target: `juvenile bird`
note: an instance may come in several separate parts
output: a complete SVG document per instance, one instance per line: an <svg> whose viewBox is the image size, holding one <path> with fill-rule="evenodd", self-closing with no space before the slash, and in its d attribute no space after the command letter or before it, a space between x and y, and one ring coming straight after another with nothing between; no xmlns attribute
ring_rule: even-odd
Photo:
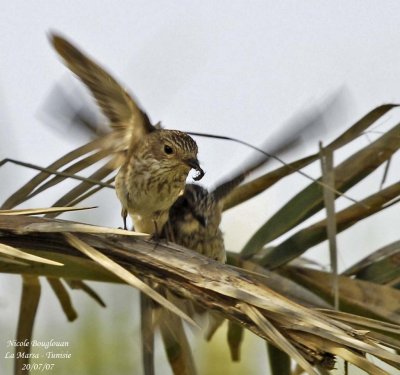
<svg viewBox="0 0 400 375"><path fill-rule="evenodd" d="M195 169L198 173L194 180L200 180L204 174L197 158L198 148L196 142L187 134L181 131L161 129L151 124L148 117L132 98L113 77L69 42L59 35L51 35L51 42L58 53L64 60L68 68L78 76L91 92L102 111L109 120L113 130L121 135L118 139L121 144L115 146L116 151L123 151L124 155L123 160L115 181L116 192L122 206L122 215L126 229L126 218L129 213L137 231L158 235L168 218L168 211L184 188L186 179L190 170Z"/></svg>
<svg viewBox="0 0 400 375"><path fill-rule="evenodd" d="M241 169L219 184L214 190L210 191L203 187L197 184L187 184L183 193L170 208L169 218L163 229L163 236L169 240L217 261L222 263L226 263L226 253L223 235L220 227L225 198L238 186L243 182L246 177L266 163L270 158L268 153L261 157L254 158L250 161L244 164ZM277 153L281 152L293 143L293 138L289 136L289 140L281 141L274 146L273 151Z"/></svg>
<svg viewBox="0 0 400 375"><path fill-rule="evenodd" d="M222 201L216 196L214 192L209 192L204 187L194 184L187 184L184 191L183 195L179 197L170 210L170 214L169 219L164 228L164 234L169 240L220 262L225 263L226 259L223 235L219 227L220 226L222 210ZM226 194L231 190L227 190Z"/></svg>

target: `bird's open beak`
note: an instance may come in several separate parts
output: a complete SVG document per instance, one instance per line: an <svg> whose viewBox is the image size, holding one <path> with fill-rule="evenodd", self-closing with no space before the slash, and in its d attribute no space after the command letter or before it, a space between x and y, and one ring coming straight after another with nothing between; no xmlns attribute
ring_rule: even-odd
<svg viewBox="0 0 400 375"><path fill-rule="evenodd" d="M196 181L198 181L202 179L205 174L205 173L202 169L199 164L199 162L197 159L191 158L193 159L189 159L185 160L185 163L193 169L194 169L198 172L196 176L192 178Z"/></svg>
<svg viewBox="0 0 400 375"><path fill-rule="evenodd" d="M199 215L194 214L195 219L199 222L201 226L205 228L207 225L207 218L203 217L205 216Z"/></svg>

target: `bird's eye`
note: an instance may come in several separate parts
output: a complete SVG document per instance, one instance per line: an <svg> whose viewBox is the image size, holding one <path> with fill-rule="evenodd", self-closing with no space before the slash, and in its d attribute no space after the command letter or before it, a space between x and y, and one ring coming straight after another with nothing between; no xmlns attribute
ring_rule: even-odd
<svg viewBox="0 0 400 375"><path fill-rule="evenodd" d="M164 145L164 152L167 154L172 154L173 152L172 146L171 148L169 145Z"/></svg>

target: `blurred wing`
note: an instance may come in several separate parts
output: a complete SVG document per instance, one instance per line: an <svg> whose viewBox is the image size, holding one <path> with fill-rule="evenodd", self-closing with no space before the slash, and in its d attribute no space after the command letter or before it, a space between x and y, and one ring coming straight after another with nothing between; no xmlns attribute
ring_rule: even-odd
<svg viewBox="0 0 400 375"><path fill-rule="evenodd" d="M215 199L222 204L224 199L237 187L244 181L247 176L248 176L257 169L261 167L265 164L271 159L271 155L277 155L284 152L294 146L298 142L297 133L296 133L286 139L276 143L269 153L265 152L263 156L252 159L251 161L242 166L242 169L232 176L220 184L213 190L211 194L213 194ZM303 129L309 126L314 124L306 124Z"/></svg>
<svg viewBox="0 0 400 375"><path fill-rule="evenodd" d="M128 131L129 136L133 136L137 139L142 135L153 131L155 128L150 122L148 117L139 107L132 98L110 74L86 56L69 42L59 35L53 34L49 37L55 49L64 60L68 68L79 77L82 81L90 90L104 114L110 121L112 127L118 130L123 130Z"/></svg>
<svg viewBox="0 0 400 375"><path fill-rule="evenodd" d="M263 155L254 155L250 160L243 164L239 170L217 186L212 192L216 199L223 204L223 200L239 185L242 183L247 176L265 164L273 158L283 162L277 156L302 143L302 139L313 138L313 133L317 133L317 129L324 129L325 117L333 117L344 112L345 99L342 90L332 94L322 103L310 107L298 114L295 114L279 131L274 138L267 139L258 151Z"/></svg>
<svg viewBox="0 0 400 375"><path fill-rule="evenodd" d="M89 99L70 84L60 82L54 85L39 112L40 118L47 125L61 129L65 134L66 130L70 136L71 130L75 132L72 136L76 136L80 138L89 136L92 140L95 137L105 135L111 131L107 129L99 118L97 111L93 110ZM79 133L75 133L76 129Z"/></svg>

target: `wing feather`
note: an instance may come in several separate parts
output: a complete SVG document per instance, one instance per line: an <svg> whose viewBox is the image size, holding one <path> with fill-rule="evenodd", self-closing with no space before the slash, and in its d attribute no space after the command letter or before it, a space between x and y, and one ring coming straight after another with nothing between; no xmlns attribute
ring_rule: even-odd
<svg viewBox="0 0 400 375"><path fill-rule="evenodd" d="M101 67L63 37L56 34L51 34L50 39L55 49L65 62L68 68L79 77L92 93L102 111L110 121L112 127L119 130L124 130L133 137L137 139L142 135L154 131L155 127L151 124L147 115L138 105L135 101L110 74Z"/></svg>

